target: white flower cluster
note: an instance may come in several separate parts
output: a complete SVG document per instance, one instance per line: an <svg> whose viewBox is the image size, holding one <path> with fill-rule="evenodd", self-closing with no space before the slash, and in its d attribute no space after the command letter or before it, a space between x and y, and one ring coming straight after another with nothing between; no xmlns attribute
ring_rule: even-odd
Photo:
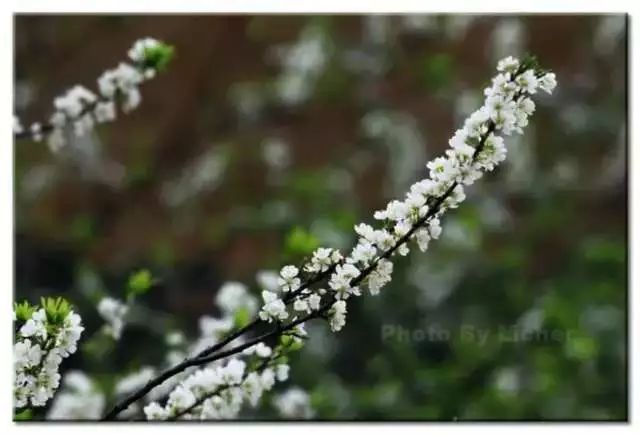
<svg viewBox="0 0 640 434"><path fill-rule="evenodd" d="M18 117L14 115L13 126L13 133L16 134L21 134L24 130L24 129L20 120L19 117Z"/></svg>
<svg viewBox="0 0 640 434"><path fill-rule="evenodd" d="M185 419L232 419L237 416L245 402L255 407L265 391L271 390L277 381L284 381L288 378L289 366L281 363L271 367L266 363L263 369L249 370L246 362L238 358L232 358L224 365L211 366L198 370L181 382L169 395L166 405L162 406L157 402L150 403L143 409L148 420ZM272 348L262 344L253 347L242 354L249 356L254 355L268 362L273 353Z"/></svg>
<svg viewBox="0 0 640 434"><path fill-rule="evenodd" d="M306 100L312 93L315 84L325 67L329 53L326 38L321 29L312 26L304 29L298 41L293 45L282 49L280 54L283 70L281 74L276 80L275 87L277 95L282 102L289 105L296 105Z"/></svg>
<svg viewBox="0 0 640 434"><path fill-rule="evenodd" d="M53 395L60 383L59 367L63 359L76 351L78 339L84 329L81 325L81 318L71 310L65 313L64 317L59 317L53 320L44 307L33 311L32 315L19 329L13 351L15 376L14 381L14 407L21 408L27 406L43 406Z"/></svg>
<svg viewBox="0 0 640 434"><path fill-rule="evenodd" d="M499 62L499 73L485 91L485 104L470 116L449 141L450 148L443 155L428 163L429 177L412 185L404 200L393 200L382 210L375 212L373 217L382 223L378 230L364 222L355 226L358 241L348 257L343 257L337 250L322 248L316 250L309 261L300 268L288 264L277 273L261 272L257 277L262 293L263 303L257 316L264 322L279 322L291 318L293 322L281 328L280 345L274 349L260 342L248 347L225 365L218 360L205 363L199 370L188 369L169 395L165 405L153 401L143 409L149 420L186 419L224 419L236 417L245 401L255 406L264 392L271 389L277 381L285 381L290 370L279 357L279 350L287 343L300 347L305 336L304 321L317 316L327 317L332 331L340 331L346 325L347 301L351 296L360 296L366 288L374 296L390 281L393 270L392 258L397 255L405 256L409 253L410 243L415 242L421 251L426 251L432 239L438 239L442 231L440 220L446 211L457 207L465 198L464 188L479 179L484 172L493 170L507 156L504 141L498 134L521 133L536 107L530 97L540 89L549 93L556 87L555 74L538 71L533 60L520 61L510 57ZM222 318L202 317L200 325L203 336L190 352L195 353L219 341L219 337L234 328L239 310L256 311L255 301L242 284L232 283L222 288L215 300L224 314ZM309 417L307 396L294 391L280 397L277 404L282 414L288 417ZM326 278L327 288L313 287ZM252 359L247 363L239 357Z"/></svg>
<svg viewBox="0 0 640 434"><path fill-rule="evenodd" d="M291 315L282 296L293 300L293 311L309 313L320 309L321 295L327 291L321 289L315 292L308 288L302 286L301 272L296 266L286 265L281 269L275 285L262 291L263 305L259 313L260 319L269 322L286 320ZM334 266L340 267L339 263L344 259L338 250L327 248L319 248L313 252L311 260L304 266L304 270L307 274L314 275L327 272Z"/></svg>
<svg viewBox="0 0 640 434"><path fill-rule="evenodd" d="M260 319L270 322L274 320L278 321L282 321L288 318L289 315L285 304L282 299L280 299L277 293L269 291L263 291L262 296L264 304L259 314Z"/></svg>
<svg viewBox="0 0 640 434"><path fill-rule="evenodd" d="M171 333L167 337L168 344L173 348L167 354L165 362L166 368L173 366L190 356L194 357L202 351L219 342L220 338L235 327L235 316L241 312L248 320L257 312L258 302L243 283L231 281L223 284L217 292L213 302L223 315L219 317L205 315L199 318L199 327L200 333L197 339L191 342L187 342L182 334ZM179 384L195 372L198 368L189 368L181 373L167 380L148 394L145 401L149 402L161 400L165 397ZM134 415L138 409L137 405L133 405L125 413ZM145 383L148 375L151 371L147 370ZM144 372L140 372L140 379Z"/></svg>
<svg viewBox="0 0 640 434"><path fill-rule="evenodd" d="M157 72L154 68L149 67L146 63L147 53L160 45L162 42L150 37L138 39L127 53L130 59L134 61L137 66L141 69L147 79L153 78Z"/></svg>
<svg viewBox="0 0 640 434"><path fill-rule="evenodd" d="M69 371L65 374L61 390L56 396L50 409L47 414L47 419L56 420L95 420L101 417L106 404L105 395L101 392L90 378L84 373L80 371Z"/></svg>
<svg viewBox="0 0 640 434"><path fill-rule="evenodd" d="M258 308L258 301L255 296L250 293L246 285L240 282L230 281L223 284L218 291L214 300L215 305L220 309L222 316L217 317L206 315L200 317L199 322L200 336L191 346L189 353L196 354L205 349L217 343L221 337L232 329L235 324L235 317L240 314L249 319L254 316Z"/></svg>
<svg viewBox="0 0 640 434"><path fill-rule="evenodd" d="M305 270L309 273L318 273L327 271L332 265L337 263L342 260L342 256L338 250L329 248L318 248L313 254L310 262L305 265Z"/></svg>
<svg viewBox="0 0 640 434"><path fill-rule="evenodd" d="M324 294L330 293L335 299L328 310L331 329L338 332L345 324L347 309L345 299L362 294L361 286L366 287L373 296L379 294L382 287L390 282L393 269L392 256L409 254L409 243L414 240L421 251L426 251L432 239L437 239L442 231L440 219L446 210L456 208L465 198L464 188L479 179L485 171L491 171L506 158L506 149L503 138L499 134L522 133L536 107L531 97L539 89L551 94L556 85L555 73L537 71L532 60L521 62L511 56L498 62L498 74L493 78L491 86L484 90L485 104L470 116L449 141L450 148L441 156L428 163L429 177L412 185L404 200L392 200L384 210L376 211L373 218L382 222L382 228L376 229L364 222L354 227L359 240L348 257L344 258L330 249L318 249L309 263L302 268L309 273L325 271L335 265L329 278L327 289L301 291L294 299L294 310L308 312L322 309L320 303ZM274 292L264 291L260 318L267 321L288 319L287 304ZM302 285L298 268L287 265L282 269L278 283L281 292L290 293Z"/></svg>
<svg viewBox="0 0 640 434"><path fill-rule="evenodd" d="M342 329L346 323L347 305L344 300L337 300L332 306L330 310L330 327L333 332L338 331Z"/></svg>
<svg viewBox="0 0 640 434"><path fill-rule="evenodd" d="M112 337L116 340L120 339L125 322L125 318L128 312L129 308L126 304L116 299L109 297L103 297L100 301L97 307L98 313L106 322L105 326L103 328L106 334Z"/></svg>
<svg viewBox="0 0 640 434"><path fill-rule="evenodd" d="M275 398L273 402L280 415L284 418L289 419L309 419L313 417L314 413L310 403L310 396L303 390L297 387L292 387Z"/></svg>
<svg viewBox="0 0 640 434"><path fill-rule="evenodd" d="M128 395L141 387L155 376L156 372L154 368L147 366L143 366L138 370L130 373L116 382L114 389L115 394L119 396Z"/></svg>
<svg viewBox="0 0 640 434"><path fill-rule="evenodd" d="M239 282L231 281L225 283L218 291L215 301L217 306L220 308L225 315L232 315L236 312L244 309L249 316L253 316L257 310L257 300L249 294L246 286Z"/></svg>
<svg viewBox="0 0 640 434"><path fill-rule="evenodd" d="M556 85L554 73L539 74L532 68L528 68L512 56L501 61L498 65L499 74L493 79L492 86L485 89L485 104L467 119L463 128L457 131L449 142L450 148L444 155L428 163L429 177L412 185L404 201L392 200L384 210L374 213L374 219L384 222L384 228L377 230L364 223L354 227L360 239L343 266L338 266L330 278L330 287L334 290L336 301L331 310L330 322L332 330L337 331L345 324L346 306L343 300L352 295L360 295L359 287L353 285L354 280L367 270L368 274L362 281L373 295L377 295L382 287L390 281L394 265L387 258L392 254L406 255L409 251L408 241L415 241L421 251L426 251L431 239L437 239L441 233L440 218L447 209L454 208L465 198L464 188L480 178L483 172L493 170L506 156L506 147L498 132L508 135L514 132L520 133L536 107L529 95L535 94L538 88L550 93Z"/></svg>
<svg viewBox="0 0 640 434"><path fill-rule="evenodd" d="M246 348L227 362L215 361L203 365L199 368L189 368L180 376L171 378L169 390L164 393L154 393L155 401L149 402L143 410L148 420L198 419L231 419L236 417L244 404L257 405L264 392L271 390L275 383L286 381L289 375L289 366L281 356L294 348L299 349L302 345L302 339L307 336L304 325L300 324L291 330L287 336L287 340L272 348L261 341ZM220 289L215 298L216 305L223 313L223 317L204 316L199 319L201 336L187 349L187 353L193 356L217 343L221 337L234 328L234 316L243 310L253 316L257 311L257 300L249 292L246 286L238 282L227 282ZM271 271L261 271L256 277L258 284L273 291L264 291L277 297L276 292L288 292L299 288L298 276L299 270L295 267L291 266L282 270L279 274ZM177 354L175 362L182 360L188 354ZM166 390L164 382L161 389ZM239 338L237 344L243 341Z"/></svg>
<svg viewBox="0 0 640 434"><path fill-rule="evenodd" d="M116 119L118 107L118 102L123 113L127 113L138 107L141 101L139 86L145 81L154 77L157 72L153 65L149 65L145 56L153 49L162 46L163 43L152 38L145 38L135 42L128 54L133 64L124 62L112 69L105 71L97 80L99 93L97 94L80 85L76 85L60 96L54 99L54 111L49 120L49 125L45 127L39 123L33 123L29 129L30 137L36 141L41 141L46 136L49 147L54 153L66 144L67 130L71 129L76 136L82 136L93 130L95 124L109 122ZM23 129L18 120L14 116L14 133L18 134L22 133Z"/></svg>
<svg viewBox="0 0 640 434"><path fill-rule="evenodd" d="M235 327L235 315L243 311L246 318L250 319L256 312L258 304L257 298L250 294L245 284L237 282L226 282L218 291L214 300L216 306L222 313L222 317L217 317L206 315L199 318L199 325L200 335L193 341L188 343L183 334L172 332L167 335L167 343L171 346L171 350L167 353L164 367L168 368L182 361L187 357L194 357L202 351L218 343L220 338ZM196 371L196 368L188 368L183 372L167 380L150 392L144 400L148 402L155 400L160 400L164 397L183 380ZM134 404L126 411L127 415L137 414L138 406ZM145 375L146 379L151 371L147 369ZM143 378L141 370L139 378Z"/></svg>

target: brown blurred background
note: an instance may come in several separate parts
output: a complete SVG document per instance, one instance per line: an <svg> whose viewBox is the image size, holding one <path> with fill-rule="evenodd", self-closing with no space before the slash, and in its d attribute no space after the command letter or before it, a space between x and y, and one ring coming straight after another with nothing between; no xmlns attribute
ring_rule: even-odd
<svg viewBox="0 0 640 434"><path fill-rule="evenodd" d="M44 144L25 141L15 143L16 297L36 300L39 295L64 294L91 316L91 300L99 291L117 295L130 272L147 266L161 282L147 303L172 319L171 325L193 331L198 316L211 311L214 291L225 280L253 282L256 271L298 260L305 254L305 242L346 248L352 240L352 224L362 221L425 174L424 164L444 150L448 139L478 104L498 58L530 52L557 74L559 86L553 96L542 95L524 137L509 138L509 163L468 191L469 201L447 218L451 235L425 255L417 253L397 269L397 280L382 299L362 300L344 334L324 337L334 341L323 359L303 356L293 379L312 391L320 418L517 419L618 419L626 417L626 236L627 232L626 145L626 16L248 16L85 16L19 16L15 18L15 109L25 123L49 117L53 98L77 82L93 89L100 72L117 64L135 39L149 35L175 45L177 55L166 71L143 87L143 104L132 114L99 129L99 133L53 157ZM435 321L452 330L469 323L490 327L515 324L526 315L538 317L540 326L578 331L579 339L546 345L528 342L499 348L461 348L456 342L381 343L379 329L385 321L415 328ZM146 359L117 357L113 369L154 362L152 350ZM92 371L89 356L76 360L77 367ZM130 342L140 344L146 335L131 331ZM364 342L369 350L353 348L352 342ZM472 352L487 355L476 362Z"/></svg>

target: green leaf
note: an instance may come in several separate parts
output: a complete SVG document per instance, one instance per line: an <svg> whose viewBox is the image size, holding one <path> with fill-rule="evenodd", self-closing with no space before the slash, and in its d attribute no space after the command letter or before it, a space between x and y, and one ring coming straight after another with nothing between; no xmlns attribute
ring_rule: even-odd
<svg viewBox="0 0 640 434"><path fill-rule="evenodd" d="M33 413L31 409L25 409L20 411L19 411L14 414L14 421L22 421L31 420L33 416Z"/></svg>
<svg viewBox="0 0 640 434"><path fill-rule="evenodd" d="M292 351L298 351L303 348L304 344L302 340L295 340L289 345L289 349Z"/></svg>
<svg viewBox="0 0 640 434"><path fill-rule="evenodd" d="M45 311L48 323L52 325L59 325L63 323L65 318L67 317L71 310L71 306L69 302L62 297L53 298L51 297L43 298L45 297L41 298L41 303L42 307Z"/></svg>
<svg viewBox="0 0 640 434"><path fill-rule="evenodd" d="M618 242L614 240L593 238L586 240L583 244L583 256L587 262L598 264L624 264L626 260L626 249L624 243Z"/></svg>
<svg viewBox="0 0 640 434"><path fill-rule="evenodd" d="M285 251L288 256L305 256L311 254L320 244L318 239L312 234L299 227L295 227L288 235L285 242Z"/></svg>
<svg viewBox="0 0 640 434"><path fill-rule="evenodd" d="M163 43L159 43L157 46L150 48L145 49L145 54L144 66L148 68L152 68L159 71L164 71L169 63L175 55L175 50L173 46Z"/></svg>
<svg viewBox="0 0 640 434"><path fill-rule="evenodd" d="M447 87L454 77L455 68L454 66L453 59L449 54L440 53L439 54L429 55L424 58L422 63L423 79L425 84L429 89L438 90Z"/></svg>
<svg viewBox="0 0 640 434"><path fill-rule="evenodd" d="M234 313L234 323L236 327L240 328L246 326L251 320L251 316L250 311L245 307L243 307Z"/></svg>
<svg viewBox="0 0 640 434"><path fill-rule="evenodd" d="M80 242L85 242L90 241L95 234L96 230L96 223L92 216L88 215L79 215L71 222L70 229L70 235L76 240Z"/></svg>
<svg viewBox="0 0 640 434"><path fill-rule="evenodd" d="M285 352L292 351L297 351L301 349L304 345L302 341L297 339L291 335L282 335L279 340L282 348Z"/></svg>
<svg viewBox="0 0 640 434"><path fill-rule="evenodd" d="M115 350L115 342L113 338L103 333L96 333L85 341L81 347L82 355L92 360L93 363L99 363L104 362L107 355Z"/></svg>
<svg viewBox="0 0 640 434"><path fill-rule="evenodd" d="M521 62L520 71L521 72L528 70L528 69L532 69L536 72L544 72L540 66L537 57L530 54L526 54Z"/></svg>
<svg viewBox="0 0 640 434"><path fill-rule="evenodd" d="M127 297L134 297L138 295L141 295L149 291L153 284L154 283L152 273L147 269L141 269L130 276L128 281L127 290Z"/></svg>
<svg viewBox="0 0 640 434"><path fill-rule="evenodd" d="M31 318L32 314L35 312L36 308L32 306L26 300L21 303L14 303L14 310L16 315L16 319L20 321L26 321Z"/></svg>
<svg viewBox="0 0 640 434"><path fill-rule="evenodd" d="M279 341L280 339L280 344L284 347L288 347L292 342L293 341L293 337L289 335L281 335Z"/></svg>
<svg viewBox="0 0 640 434"><path fill-rule="evenodd" d="M569 356L581 360L589 360L594 358L598 351L598 345L596 341L592 338L588 336L580 336L576 337L572 337L567 340L566 346L567 352Z"/></svg>

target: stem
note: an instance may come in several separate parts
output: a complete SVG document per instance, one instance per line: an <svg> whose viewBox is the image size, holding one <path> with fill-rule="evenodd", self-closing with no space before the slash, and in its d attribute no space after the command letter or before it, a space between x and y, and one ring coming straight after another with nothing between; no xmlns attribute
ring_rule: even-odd
<svg viewBox="0 0 640 434"><path fill-rule="evenodd" d="M197 366L207 363L207 357L223 348L229 343L252 330L264 321L256 317L252 322L232 333L216 344L202 351L192 358L188 358L179 364L164 371L156 377L147 382L144 386L119 403L115 405L113 409L103 417L103 420L114 420L118 414L125 410L134 402L142 398L153 389L161 384L166 380L192 366ZM317 274L313 277L307 280L301 287L287 295L285 299L288 303L298 294L313 284L322 280L332 272L336 265L332 265L329 269ZM249 345L242 346L239 351L237 346L231 350L220 354L233 354L255 344L255 340ZM275 330L283 331L285 329L280 328Z"/></svg>
<svg viewBox="0 0 640 434"><path fill-rule="evenodd" d="M223 385L197 399L195 403L172 416L166 419L168 421L173 421L178 419L204 403L205 401L222 392L233 387L240 387L249 375L249 372L245 372L240 382L236 384L231 384ZM269 363L277 359L282 354L274 352L271 356L267 358L258 366L254 372L261 372L268 367Z"/></svg>
<svg viewBox="0 0 640 434"><path fill-rule="evenodd" d="M98 91L95 101L85 104L82 110L76 117L72 118L65 116L67 121L65 127L80 119L89 113L93 112L98 103L112 102L117 105L118 101L121 97L121 92L119 88L117 88L112 98L103 97ZM19 133L14 133L14 140L28 139L33 137L33 134L28 126L25 124L24 130ZM52 123L42 123L40 129L39 134L42 135L43 139L56 128ZM144 64L136 64L134 65L144 77ZM144 79L137 85L142 86L146 80Z"/></svg>
<svg viewBox="0 0 640 434"><path fill-rule="evenodd" d="M179 364L163 372L153 379L149 380L147 384L118 404L108 413L104 416L103 420L112 420L134 402L143 397L151 390L169 378L192 366L199 366L237 354L247 348L288 331L309 320L320 317L331 308L334 300L329 300L317 310L286 325L277 323L274 329L226 351L215 353L229 343L252 329L263 321L257 318L249 324L230 335L222 341L204 350L195 357L186 359ZM411 229L356 277L349 282L351 287L356 286L375 270L380 260L389 258L397 249L410 239L413 234L431 218L439 212L441 206L459 184L458 181L454 181L448 189L440 196L436 197L432 204L429 203L433 196L427 201L429 211L412 225ZM295 291L291 292L284 298L285 302L290 302L306 288L330 275L337 264L334 264L327 270L316 275ZM481 137L472 157L472 165L484 147L488 137L496 128L496 123L489 119L487 126L487 130ZM523 71L522 67L511 78L511 82ZM518 91L514 96L514 101L523 93Z"/></svg>
<svg viewBox="0 0 640 434"><path fill-rule="evenodd" d="M221 349L229 343L253 329L259 324L264 323L265 322L256 317L252 322L232 333L219 342L210 347L205 349L198 353L196 357L204 357ZM333 272L337 264L333 264L326 270L317 274L308 280L296 290L289 293L283 298L283 301L288 304L298 295L312 285L322 280Z"/></svg>
<svg viewBox="0 0 640 434"><path fill-rule="evenodd" d="M319 310L306 315L284 326L276 326L273 330L226 351L212 354L262 321L256 319L248 325L230 335L219 343L203 351L193 358L186 359L178 365L166 370L153 379L149 380L147 384L118 404L108 413L104 416L103 420L114 420L117 415L126 409L134 402L145 396L151 390L173 376L192 366L200 366L238 353L258 343L292 329L298 325L319 316L330 308L333 303L329 302L321 306ZM437 213L440 205L451 193L457 184L455 181L447 191L437 199L434 207L422 218L412 228L406 235L399 239L397 243L383 254L379 258L388 258L399 246L403 244L420 225L425 223L428 219ZM356 285L375 269L376 262L363 271L360 275L352 280L352 286Z"/></svg>

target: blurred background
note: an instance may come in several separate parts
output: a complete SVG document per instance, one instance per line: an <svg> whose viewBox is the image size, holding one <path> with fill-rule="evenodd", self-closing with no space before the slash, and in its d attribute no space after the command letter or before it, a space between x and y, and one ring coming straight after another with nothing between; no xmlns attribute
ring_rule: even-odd
<svg viewBox="0 0 640 434"><path fill-rule="evenodd" d="M63 369L82 369L107 389L125 372L161 364L166 332L177 329L195 338L199 316L214 313L213 298L220 285L229 279L244 282L258 294L256 272L298 262L318 245L348 249L354 240L353 227L427 174L424 164L444 151L450 136L479 104L499 58L530 52L557 75L559 85L553 96L541 95L525 136L508 138L509 157L503 166L467 191L468 201L445 217L442 240L397 262L394 278L378 297L362 297L349 305L349 322L340 334L332 334L324 323L309 324L310 342L292 362L292 382L309 392L317 419L518 420L556 419L622 420L627 419L627 279L626 16L552 16L397 15L393 16L15 16L15 111L25 123L49 118L53 98L78 82L94 90L100 73L122 61L134 39L150 35L176 46L176 57L165 72L144 86L141 108L53 156L42 142L15 142L15 297L35 301L42 295L63 295L76 305L87 327L80 352L63 364ZM128 276L143 267L152 271L158 285L141 301L118 346L93 336L103 323L95 304L105 293L122 299ZM246 417L269 419L279 416L266 404Z"/></svg>

